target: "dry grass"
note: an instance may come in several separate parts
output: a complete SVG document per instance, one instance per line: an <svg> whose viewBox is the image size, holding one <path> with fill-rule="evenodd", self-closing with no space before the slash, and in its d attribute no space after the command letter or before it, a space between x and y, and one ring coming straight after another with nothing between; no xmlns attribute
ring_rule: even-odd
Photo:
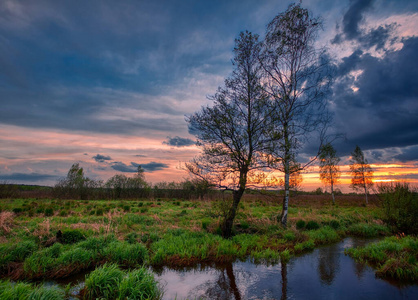
<svg viewBox="0 0 418 300"><path fill-rule="evenodd" d="M4 234L7 234L11 232L13 226L13 222L15 217L15 214L12 212L8 211L4 211L0 213L0 228Z"/></svg>

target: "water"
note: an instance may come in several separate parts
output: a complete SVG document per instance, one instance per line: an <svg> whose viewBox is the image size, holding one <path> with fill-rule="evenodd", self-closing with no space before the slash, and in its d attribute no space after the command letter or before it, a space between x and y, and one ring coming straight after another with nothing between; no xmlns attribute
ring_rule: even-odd
<svg viewBox="0 0 418 300"><path fill-rule="evenodd" d="M194 268L175 270L167 268L157 271L157 278L164 286L165 291L164 299L290 299L400 299L418 299L418 285L403 286L395 283L376 278L372 269L366 265L357 263L349 257L344 255L344 249L354 247L361 246L371 241L357 238L348 238L340 243L319 248L310 253L300 256L291 258L289 262L275 265L256 265L248 261L225 264L202 265Z"/></svg>

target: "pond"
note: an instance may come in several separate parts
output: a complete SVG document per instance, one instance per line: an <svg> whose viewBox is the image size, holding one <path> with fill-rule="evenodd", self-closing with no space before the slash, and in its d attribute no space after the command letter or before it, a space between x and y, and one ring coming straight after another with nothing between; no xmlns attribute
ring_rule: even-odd
<svg viewBox="0 0 418 300"><path fill-rule="evenodd" d="M369 299L418 299L418 285L403 285L398 282L384 280L375 277L374 270L366 265L356 262L348 256L344 255L344 249L361 246L377 240L354 238L347 238L338 243L318 248L311 252L300 256L293 257L286 263L280 263L275 265L255 264L249 261L223 264L200 265L193 268L183 268L176 270L171 268L153 269L156 277L164 287L164 299L175 299L179 300L188 299L233 299L237 300L250 299ZM57 283L63 286L70 282L75 285L70 292L76 294L83 287L85 274L80 274Z"/></svg>
<svg viewBox="0 0 418 300"><path fill-rule="evenodd" d="M404 286L375 277L373 269L363 264L357 263L352 259L344 254L344 249L364 245L371 240L355 238L348 238L339 243L317 248L313 252L292 258L286 263L280 263L276 265L257 265L250 262L239 262L219 265L201 266L191 269L176 270L165 268L159 272L157 271L159 281L165 284L165 290L164 299L269 299L418 299L418 285Z"/></svg>

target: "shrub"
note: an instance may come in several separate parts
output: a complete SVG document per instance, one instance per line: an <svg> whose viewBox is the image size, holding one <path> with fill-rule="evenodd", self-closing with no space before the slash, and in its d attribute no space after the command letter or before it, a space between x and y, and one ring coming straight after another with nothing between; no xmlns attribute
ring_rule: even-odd
<svg viewBox="0 0 418 300"><path fill-rule="evenodd" d="M22 211L23 213L23 208L17 207L18 208L13 208L13 210L12 211L17 214L21 213Z"/></svg>
<svg viewBox="0 0 418 300"><path fill-rule="evenodd" d="M207 230L208 226L210 225L211 221L210 219L204 218L206 219L202 219L202 229Z"/></svg>
<svg viewBox="0 0 418 300"><path fill-rule="evenodd" d="M96 269L86 276L85 285L84 299L94 299L98 298L111 299L116 299L118 292L118 287L123 277L123 272L114 264L104 264L103 266Z"/></svg>
<svg viewBox="0 0 418 300"><path fill-rule="evenodd" d="M72 230L73 229L67 229L62 232L61 241L64 244L72 244L85 240L85 237L81 231L76 229Z"/></svg>
<svg viewBox="0 0 418 300"><path fill-rule="evenodd" d="M305 229L306 223L304 220L298 220L296 223L296 228L299 230L303 229L304 227Z"/></svg>
<svg viewBox="0 0 418 300"><path fill-rule="evenodd" d="M306 225L305 229L306 228L308 230L314 230L319 229L319 224L315 221L309 221Z"/></svg>
<svg viewBox="0 0 418 300"><path fill-rule="evenodd" d="M54 212L53 208L46 208L44 212L45 216L53 216Z"/></svg>
<svg viewBox="0 0 418 300"><path fill-rule="evenodd" d="M333 229L337 229L340 228L340 223L336 220L332 220L329 224Z"/></svg>
<svg viewBox="0 0 418 300"><path fill-rule="evenodd" d="M395 182L397 183L382 184L377 187L382 204L384 216L384 220L388 225L392 226L394 230L410 234L418 234L418 224L417 220L418 212L418 191L414 189L407 183Z"/></svg>
<svg viewBox="0 0 418 300"><path fill-rule="evenodd" d="M98 216L102 216L104 212L105 211L101 208L97 209L95 214Z"/></svg>

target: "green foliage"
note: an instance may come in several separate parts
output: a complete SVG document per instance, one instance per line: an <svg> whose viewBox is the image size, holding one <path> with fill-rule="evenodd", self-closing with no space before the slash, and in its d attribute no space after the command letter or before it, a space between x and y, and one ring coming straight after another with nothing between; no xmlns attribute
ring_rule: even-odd
<svg viewBox="0 0 418 300"><path fill-rule="evenodd" d="M336 229L340 228L340 224L337 220L334 220L330 221L329 225L334 229Z"/></svg>
<svg viewBox="0 0 418 300"><path fill-rule="evenodd" d="M85 240L85 236L84 235L80 230L74 229L67 229L62 232L61 241L64 244L72 244Z"/></svg>
<svg viewBox="0 0 418 300"><path fill-rule="evenodd" d="M294 250L297 252L302 252L308 250L313 250L315 246L315 244L313 240L309 240L302 243L299 243L295 245Z"/></svg>
<svg viewBox="0 0 418 300"><path fill-rule="evenodd" d="M314 230L307 233L311 240L313 240L317 245L322 244L334 242L338 241L340 238L336 231L332 228L328 226L326 226L316 230Z"/></svg>
<svg viewBox="0 0 418 300"><path fill-rule="evenodd" d="M410 234L418 234L418 190L414 189L407 183L395 182L397 183L382 184L377 187L382 204L384 216L384 221L389 225L393 227L395 231Z"/></svg>
<svg viewBox="0 0 418 300"><path fill-rule="evenodd" d="M304 229L306 225L306 222L303 220L298 220L296 223L296 228L299 230Z"/></svg>
<svg viewBox="0 0 418 300"><path fill-rule="evenodd" d="M136 232L132 232L128 233L125 237L125 242L126 240L129 244L133 244L137 243L137 238L138 240L139 236Z"/></svg>
<svg viewBox="0 0 418 300"><path fill-rule="evenodd" d="M43 285L41 286L36 288L32 290L33 291L29 294L28 299L33 300L60 300L64 299L64 291L58 287L56 286L47 286Z"/></svg>
<svg viewBox="0 0 418 300"><path fill-rule="evenodd" d="M120 270L116 264L104 264L104 265L96 269L86 276L85 284L85 288L84 299L91 299L91 300L99 298L110 299L115 299L118 295L119 291L118 289L119 285L122 280L124 273Z"/></svg>
<svg viewBox="0 0 418 300"><path fill-rule="evenodd" d="M0 244L0 268L5 267L8 263L13 262L21 262L27 257L35 251L38 247L34 241L23 241L16 244Z"/></svg>
<svg viewBox="0 0 418 300"><path fill-rule="evenodd" d="M310 222L309 220L305 227L305 229L310 230L315 230L319 228L320 227L318 223L315 221L311 220Z"/></svg>
<svg viewBox="0 0 418 300"><path fill-rule="evenodd" d="M382 235L388 234L389 233L389 229L385 226L377 224L358 223L352 225L348 228L348 232L353 235L367 237L376 237Z"/></svg>
<svg viewBox="0 0 418 300"><path fill-rule="evenodd" d="M35 275L40 273L44 273L49 270L53 269L56 265L56 258L58 258L61 253L63 249L63 245L59 243L55 243L54 245L48 248L42 249L33 253L28 257L24 260L24 269L26 273L33 274Z"/></svg>
<svg viewBox="0 0 418 300"><path fill-rule="evenodd" d="M418 237L405 236L403 237L387 237L383 240L379 242L370 244L364 247L353 248L345 250L345 253L357 260L361 261L365 261L376 267L376 274L381 277L387 277L414 282L418 281L418 267L416 258L418 255Z"/></svg>
<svg viewBox="0 0 418 300"><path fill-rule="evenodd" d="M137 299L142 300L159 299L162 297L162 293L158 286L158 282L154 278L154 277L147 269L142 267L127 273L125 277L121 281L119 287L119 295L118 299Z"/></svg>
<svg viewBox="0 0 418 300"><path fill-rule="evenodd" d="M288 241L292 241L296 239L295 233L291 231L286 231L284 235L284 239Z"/></svg>
<svg viewBox="0 0 418 300"><path fill-rule="evenodd" d="M14 207L12 211L17 214L18 214L24 211L23 208L19 207L15 208Z"/></svg>
<svg viewBox="0 0 418 300"><path fill-rule="evenodd" d="M148 251L145 246L139 243L134 244L130 244L125 242L116 241L111 243L103 250L103 254L106 258L109 261L128 266L133 266L142 265L148 258Z"/></svg>
<svg viewBox="0 0 418 300"><path fill-rule="evenodd" d="M44 212L45 216L53 216L54 212L54 209L52 208L46 208Z"/></svg>
<svg viewBox="0 0 418 300"><path fill-rule="evenodd" d="M201 220L202 224L201 222L202 226L202 229L207 230L209 225L210 225L211 221L211 219L205 218Z"/></svg>
<svg viewBox="0 0 418 300"><path fill-rule="evenodd" d="M19 300L23 299L24 300L28 299L30 292L31 294L32 288L31 284L23 282L18 282L20 283L13 284L8 281L4 282L0 281L0 299L5 300Z"/></svg>

